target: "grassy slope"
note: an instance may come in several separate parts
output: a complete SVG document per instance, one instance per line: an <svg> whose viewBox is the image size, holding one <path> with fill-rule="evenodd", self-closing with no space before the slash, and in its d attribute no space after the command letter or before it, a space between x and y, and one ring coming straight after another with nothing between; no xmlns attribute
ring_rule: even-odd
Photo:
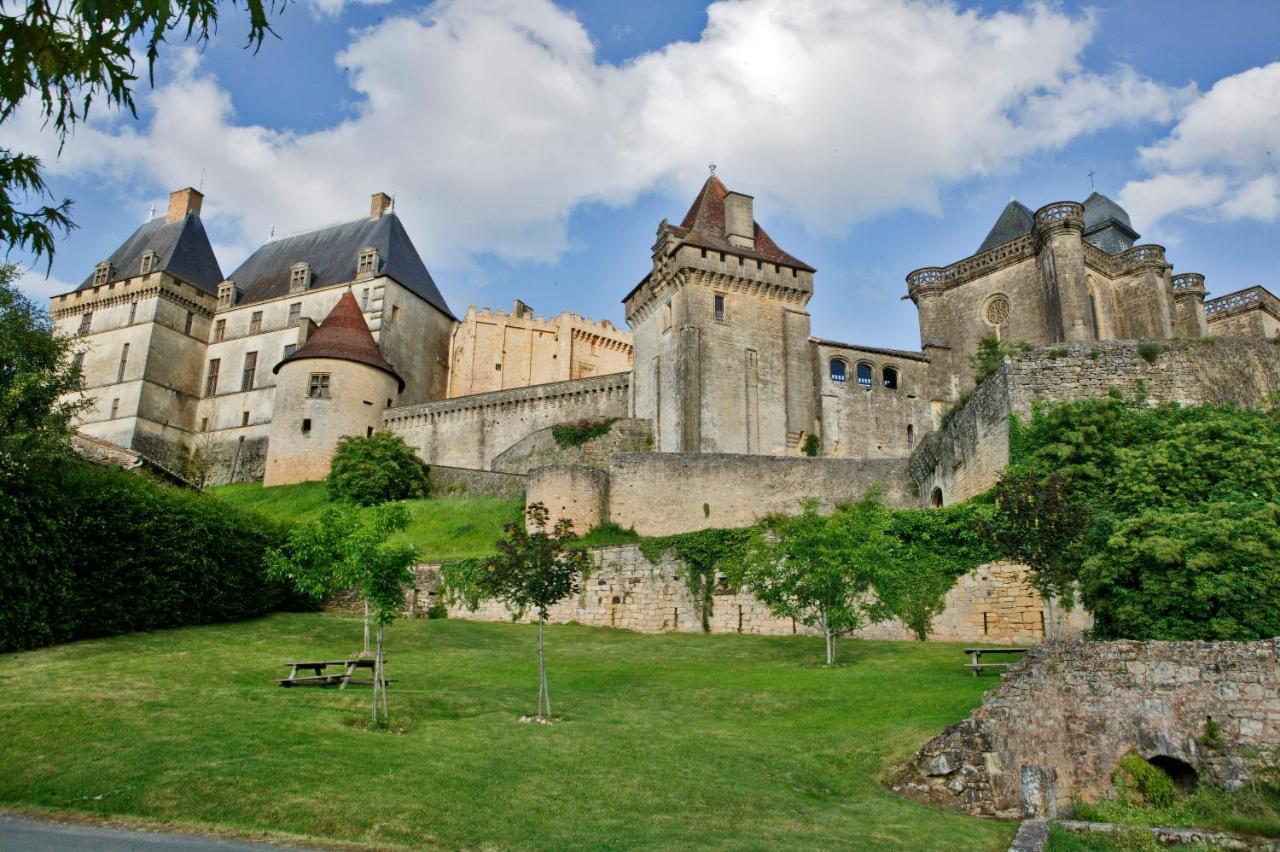
<svg viewBox="0 0 1280 852"><path fill-rule="evenodd" d="M413 544L423 562L487 555L495 552L494 543L502 534L504 525L519 520L524 507L522 498L472 497L447 497L436 499L407 501L412 517L411 526L395 540ZM208 490L213 496L239 507L260 512L278 520L297 521L317 514L327 504L324 482L312 482L263 489L257 482L216 487ZM583 539L583 546L606 546L639 540L635 533L613 527L590 531Z"/></svg>
<svg viewBox="0 0 1280 852"><path fill-rule="evenodd" d="M289 658L341 656L359 645L359 620L344 616L306 614L89 641L0 658L0 802L228 827L247 832L273 830L371 843L496 848L715 848L1005 849L1015 826L971 818L901 800L878 785L876 776L974 706L993 680L969 678L956 645L847 641L840 646L848 666L831 670L816 667L821 641L805 637L650 635L569 625L547 628L552 699L565 720L548 728L515 721L535 704L534 629L527 625L432 621L396 622L387 634L394 733L365 731L368 690L283 690L272 684Z"/></svg>

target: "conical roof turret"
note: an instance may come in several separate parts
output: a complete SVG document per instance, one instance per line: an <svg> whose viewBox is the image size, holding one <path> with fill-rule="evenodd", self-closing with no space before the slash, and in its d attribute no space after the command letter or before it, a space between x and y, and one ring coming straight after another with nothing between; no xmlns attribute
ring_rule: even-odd
<svg viewBox="0 0 1280 852"><path fill-rule="evenodd" d="M400 391L404 389L406 383L383 356L364 319L363 314L352 293L347 291L316 330L301 347L281 360L272 370L277 374L284 364L300 360L324 358L350 361L365 364L388 373L398 381Z"/></svg>

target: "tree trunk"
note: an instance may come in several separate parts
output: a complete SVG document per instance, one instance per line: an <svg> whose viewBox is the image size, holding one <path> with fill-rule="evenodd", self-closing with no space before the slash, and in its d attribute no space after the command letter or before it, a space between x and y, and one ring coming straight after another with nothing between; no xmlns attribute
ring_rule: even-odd
<svg viewBox="0 0 1280 852"><path fill-rule="evenodd" d="M835 636L830 624L829 615L824 611L822 621L822 625L824 630L825 638L826 666L834 665L835 659Z"/></svg>
<svg viewBox="0 0 1280 852"><path fill-rule="evenodd" d="M382 715L384 724L389 722L389 714L383 653L384 626L379 625L377 632L377 678L382 700Z"/></svg>
<svg viewBox="0 0 1280 852"><path fill-rule="evenodd" d="M369 604L366 598L364 604L363 642L363 647L362 656L368 656L370 649L370 634L369 611Z"/></svg>
<svg viewBox="0 0 1280 852"><path fill-rule="evenodd" d="M551 719L551 706L546 674L543 636L545 620L541 616L538 623L537 650L539 670L539 683L538 716L543 719Z"/></svg>

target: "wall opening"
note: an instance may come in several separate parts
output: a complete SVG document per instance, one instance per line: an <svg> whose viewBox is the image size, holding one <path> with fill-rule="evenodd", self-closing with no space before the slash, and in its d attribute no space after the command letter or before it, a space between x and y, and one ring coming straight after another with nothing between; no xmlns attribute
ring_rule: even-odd
<svg viewBox="0 0 1280 852"><path fill-rule="evenodd" d="M1147 762L1170 777L1177 789L1182 793L1189 793L1194 791L1198 785L1198 774L1192 766L1184 761L1168 755L1161 754L1148 758Z"/></svg>
<svg viewBox="0 0 1280 852"><path fill-rule="evenodd" d="M914 429L913 424L908 424L906 430L907 446L908 450L913 449L914 443Z"/></svg>
<svg viewBox="0 0 1280 852"><path fill-rule="evenodd" d="M832 381L842 383L847 381L847 363L841 359L833 358L830 362L830 377Z"/></svg>
<svg viewBox="0 0 1280 852"><path fill-rule="evenodd" d="M883 385L886 389L897 390L899 383L898 371L895 368L889 367L885 367L882 372Z"/></svg>
<svg viewBox="0 0 1280 852"><path fill-rule="evenodd" d="M873 369L870 363L861 362L857 364L856 371L857 383L862 386L869 388L873 385Z"/></svg>
<svg viewBox="0 0 1280 852"><path fill-rule="evenodd" d="M930 502L930 506L935 508L943 506L943 495L940 487L936 487L931 491Z"/></svg>

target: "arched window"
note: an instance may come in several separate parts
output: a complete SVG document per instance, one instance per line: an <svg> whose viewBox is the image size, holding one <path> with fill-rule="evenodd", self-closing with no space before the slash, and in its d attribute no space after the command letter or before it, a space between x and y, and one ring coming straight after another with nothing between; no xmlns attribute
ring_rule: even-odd
<svg viewBox="0 0 1280 852"><path fill-rule="evenodd" d="M862 362L857 364L857 370L856 375L858 384L865 387L871 387L873 383L873 369L870 363Z"/></svg>
<svg viewBox="0 0 1280 852"><path fill-rule="evenodd" d="M908 449L912 449L914 444L914 431L913 424L908 424L907 426L906 433Z"/></svg>
<svg viewBox="0 0 1280 852"><path fill-rule="evenodd" d="M883 384L886 389L897 390L899 382L899 375L897 369L892 367L885 367L882 372Z"/></svg>
<svg viewBox="0 0 1280 852"><path fill-rule="evenodd" d="M830 376L832 381L842 383L847 381L847 365L844 360L837 358L833 358L830 362Z"/></svg>
<svg viewBox="0 0 1280 852"><path fill-rule="evenodd" d="M931 507L937 508L943 506L943 495L940 487L935 487L931 493L930 502Z"/></svg>

